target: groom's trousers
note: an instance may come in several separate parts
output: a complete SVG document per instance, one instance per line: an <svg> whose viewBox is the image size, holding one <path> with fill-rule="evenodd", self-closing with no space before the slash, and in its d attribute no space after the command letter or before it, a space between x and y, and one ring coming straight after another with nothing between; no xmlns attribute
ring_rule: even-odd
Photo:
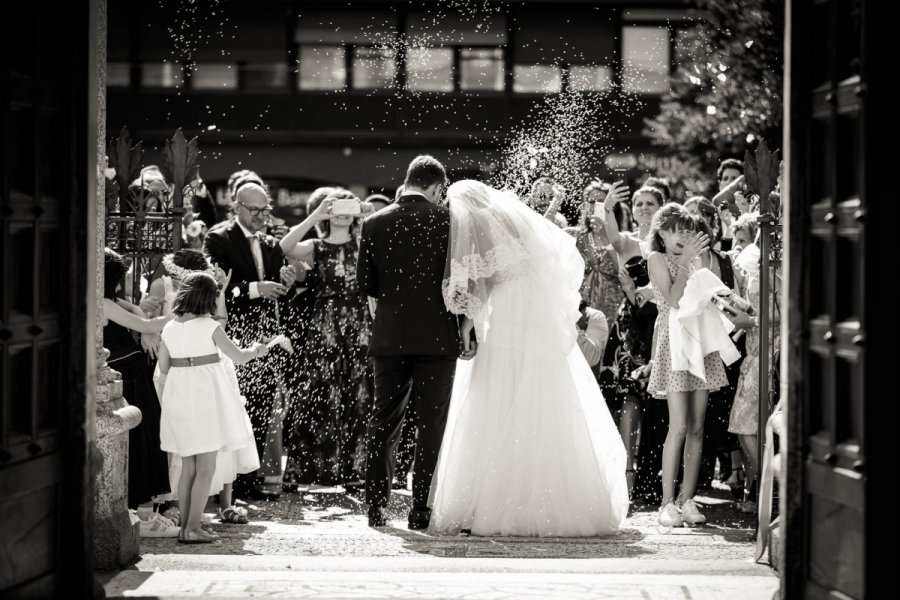
<svg viewBox="0 0 900 600"><path fill-rule="evenodd" d="M369 505L386 507L390 494L394 468L394 456L400 439L403 420L409 401L414 405L417 433L413 480L413 506L418 508L427 507L429 492L446 424L457 359L451 356L398 355L373 357L375 396L373 411L370 418L367 434L366 499ZM413 393L407 395L411 384Z"/></svg>

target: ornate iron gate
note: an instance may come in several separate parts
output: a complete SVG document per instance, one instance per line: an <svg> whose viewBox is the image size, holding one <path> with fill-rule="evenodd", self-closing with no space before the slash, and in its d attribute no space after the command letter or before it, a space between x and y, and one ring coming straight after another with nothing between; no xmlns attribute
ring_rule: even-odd
<svg viewBox="0 0 900 600"><path fill-rule="evenodd" d="M142 166L143 148L140 142L132 146L132 141L127 129L123 128L121 135L109 142L106 188L107 212L106 245L131 260L130 281L124 281L124 288L131 291L130 298L137 302L159 270L163 256L181 248L182 238L182 221L186 211L183 204L195 192L191 185L199 176L197 138L187 141L180 128L165 144L165 164L157 169L154 165Z"/></svg>

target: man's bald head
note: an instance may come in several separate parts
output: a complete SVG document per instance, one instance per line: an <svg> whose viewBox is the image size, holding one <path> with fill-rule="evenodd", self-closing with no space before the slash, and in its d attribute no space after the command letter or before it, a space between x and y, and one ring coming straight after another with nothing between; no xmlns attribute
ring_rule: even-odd
<svg viewBox="0 0 900 600"><path fill-rule="evenodd" d="M241 225L253 233L264 231L269 219L270 207L268 194L262 186L254 182L249 182L240 186L236 193L234 211Z"/></svg>

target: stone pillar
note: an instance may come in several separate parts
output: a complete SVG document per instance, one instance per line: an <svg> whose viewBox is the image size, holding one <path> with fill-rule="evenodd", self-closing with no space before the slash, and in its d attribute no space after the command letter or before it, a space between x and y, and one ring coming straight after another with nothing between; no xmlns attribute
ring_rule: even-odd
<svg viewBox="0 0 900 600"><path fill-rule="evenodd" d="M105 221L106 115L106 34L107 12L106 0L99 0L96 7L98 18L96 66L97 70L96 177L97 186L94 202L95 219L94 236L96 320L95 334L96 380L95 405L95 437L100 457L93 470L99 474L94 499L94 568L102 570L117 569L133 561L139 554L139 524L127 509L128 431L140 423L142 415L137 407L129 406L123 397L121 375L106 364L109 353L103 346L103 312L102 305L104 274Z"/></svg>
<svg viewBox="0 0 900 600"><path fill-rule="evenodd" d="M99 471L97 494L94 500L95 519L94 536L94 563L96 569L117 569L133 561L139 554L139 524L136 516L129 512L127 506L128 431L140 423L142 414L138 408L127 404L122 393L122 383L120 374L106 365L109 352L101 346L97 358L98 363L96 397L96 426L97 444L103 459Z"/></svg>

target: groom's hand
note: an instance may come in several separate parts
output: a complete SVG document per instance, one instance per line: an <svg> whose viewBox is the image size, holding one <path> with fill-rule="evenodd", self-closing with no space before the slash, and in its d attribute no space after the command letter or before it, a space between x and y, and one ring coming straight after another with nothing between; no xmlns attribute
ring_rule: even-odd
<svg viewBox="0 0 900 600"><path fill-rule="evenodd" d="M470 360L475 357L477 350L477 342L474 335L474 322L468 317L465 316L460 326L460 333L462 345L462 351L460 357L463 360Z"/></svg>

